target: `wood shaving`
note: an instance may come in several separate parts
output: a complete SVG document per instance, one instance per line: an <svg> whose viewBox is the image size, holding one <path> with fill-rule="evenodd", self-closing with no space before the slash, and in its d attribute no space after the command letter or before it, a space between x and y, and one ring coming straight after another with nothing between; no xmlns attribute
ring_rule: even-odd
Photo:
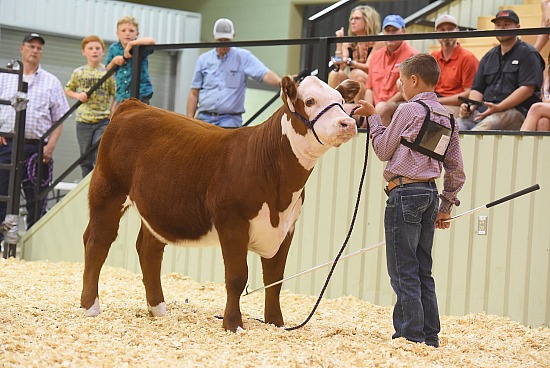
<svg viewBox="0 0 550 368"><path fill-rule="evenodd" d="M200 284L180 274L164 274L162 281L169 313L160 319L148 316L141 277L126 270L104 266L100 280L100 300L103 313L97 318L84 317L79 305L83 263L53 263L45 261L28 262L14 259L0 260L0 367L285 367L550 367L550 331L548 327L529 328L509 319L491 315L475 314L459 317L442 316L442 329L439 349L392 338L391 308L378 306L351 296L322 301L316 313L305 327L291 332L257 321L263 317L263 293L257 293L240 299L246 331L235 333L224 332L219 316L223 315L226 288L221 284L210 283ZM283 291L281 296L283 312L287 326L299 325L311 311L316 298Z"/></svg>

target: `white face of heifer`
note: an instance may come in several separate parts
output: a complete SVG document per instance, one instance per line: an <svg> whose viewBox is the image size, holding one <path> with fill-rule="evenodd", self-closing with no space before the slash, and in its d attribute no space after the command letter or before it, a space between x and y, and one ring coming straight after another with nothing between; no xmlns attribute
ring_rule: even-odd
<svg viewBox="0 0 550 368"><path fill-rule="evenodd" d="M340 92L329 86L318 78L309 76L305 78L299 85L297 89L290 79L284 78L282 82L282 99L290 111L283 116L281 123L283 132L288 138L294 153L304 168L311 170L319 157L331 147L338 147L349 140L357 134L356 122L343 110L344 98ZM349 83L338 87L346 95L347 90L355 89L356 85ZM300 119L306 120L313 124L313 129L308 129L308 125Z"/></svg>

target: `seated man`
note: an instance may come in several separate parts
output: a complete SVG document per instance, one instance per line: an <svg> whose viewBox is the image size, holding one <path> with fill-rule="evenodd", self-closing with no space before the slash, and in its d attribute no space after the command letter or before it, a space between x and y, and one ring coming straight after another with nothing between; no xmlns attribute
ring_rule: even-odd
<svg viewBox="0 0 550 368"><path fill-rule="evenodd" d="M540 101L540 91L543 79L544 61L539 53L533 46L518 39L517 35L496 36L500 44L491 50L481 59L469 97L473 100L484 102L480 105L475 105L463 103L460 107L460 112L458 122L461 130L519 130L531 105ZM496 16L492 21L495 25L495 30L520 28L518 15L512 10L503 10L498 12Z"/></svg>
<svg viewBox="0 0 550 368"><path fill-rule="evenodd" d="M399 78L399 67L400 63L419 51L408 45L406 41L400 40L394 40L390 41L385 41L385 46L373 52L370 60L369 77L365 85L366 91L365 96L365 100L374 106L377 114L381 117L382 122L386 127L391 122L391 118L397 107L399 102L403 102L404 98L398 88L397 81ZM405 23L402 17L398 15L387 15L383 22L383 34L387 35L402 34L406 33Z"/></svg>
<svg viewBox="0 0 550 368"><path fill-rule="evenodd" d="M441 46L440 51L435 51L431 54L438 62L440 69L440 77L435 89L439 102L451 113L455 116L458 116L460 103L458 96L468 97L479 63L474 54L464 48L458 43L456 38L438 39ZM459 31L456 20L453 16L444 14L437 18L435 22L435 28L436 32L455 32Z"/></svg>

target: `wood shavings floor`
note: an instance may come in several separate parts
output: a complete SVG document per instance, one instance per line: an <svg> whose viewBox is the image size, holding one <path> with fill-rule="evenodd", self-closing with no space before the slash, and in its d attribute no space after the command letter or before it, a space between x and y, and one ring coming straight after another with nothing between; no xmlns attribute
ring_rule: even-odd
<svg viewBox="0 0 550 368"><path fill-rule="evenodd" d="M353 297L323 300L316 314L305 327L291 332L258 322L254 318L263 318L263 293L258 293L242 298L241 305L246 331L236 334L225 332L216 316L223 315L225 292L224 285L214 283L200 284L182 275L169 273L162 278L169 314L161 319L148 316L141 277L126 270L104 267L100 280L100 296L103 313L97 318L84 317L79 306L83 263L28 262L12 259L0 260L0 367L352 367L550 367L550 329L546 327L530 328L508 319L490 315L474 314L462 317L442 317L441 347L437 349L420 344L410 343L402 339L392 340L391 308L377 306ZM287 326L297 325L306 318L314 304L315 297L291 294L285 291L282 295L283 312Z"/></svg>

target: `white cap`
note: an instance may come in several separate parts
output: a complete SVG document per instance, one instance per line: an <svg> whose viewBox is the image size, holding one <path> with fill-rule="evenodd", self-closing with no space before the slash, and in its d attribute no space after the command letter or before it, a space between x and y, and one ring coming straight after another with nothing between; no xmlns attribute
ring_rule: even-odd
<svg viewBox="0 0 550 368"><path fill-rule="evenodd" d="M450 15L446 14L445 14L438 17L435 22L435 28L437 29L438 26L444 23L448 23L458 26L456 18Z"/></svg>
<svg viewBox="0 0 550 368"><path fill-rule="evenodd" d="M224 18L220 18L215 22L213 30L213 35L216 40L221 39L227 39L232 40L234 37L234 26L231 20Z"/></svg>

